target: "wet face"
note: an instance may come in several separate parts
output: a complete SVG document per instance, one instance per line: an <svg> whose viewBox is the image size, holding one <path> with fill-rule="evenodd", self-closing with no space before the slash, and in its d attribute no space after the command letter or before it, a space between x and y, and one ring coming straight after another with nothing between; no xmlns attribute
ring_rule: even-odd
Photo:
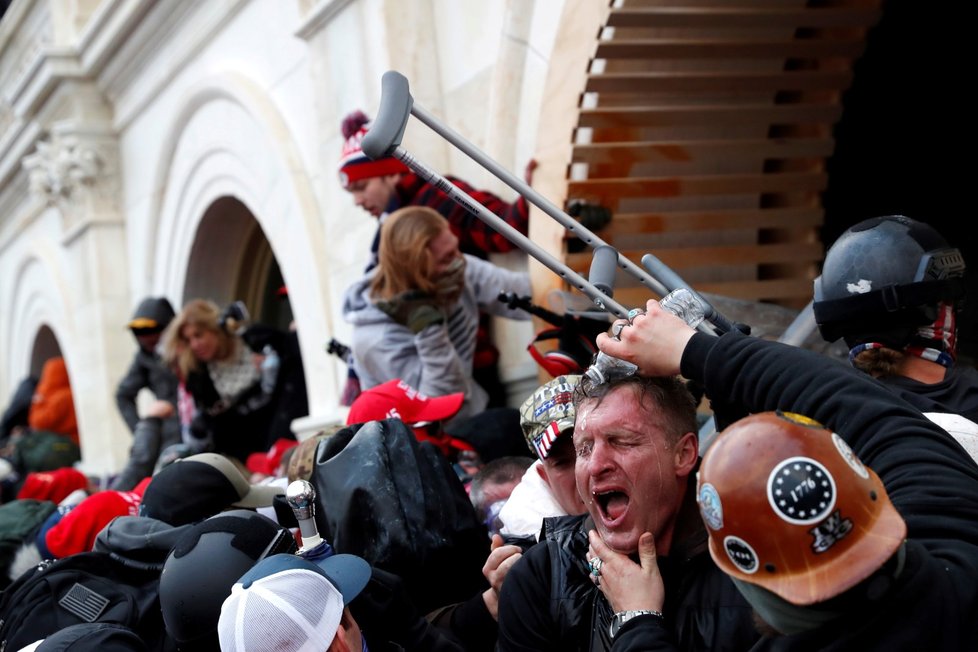
<svg viewBox="0 0 978 652"><path fill-rule="evenodd" d="M399 175L386 175L386 176L366 178L352 182L347 189L353 196L355 205L365 210L375 217L380 217L387 208L393 195L396 184L399 179Z"/></svg>
<svg viewBox="0 0 978 652"><path fill-rule="evenodd" d="M558 504L566 514L573 515L585 513L587 508L578 491L575 474L575 454L571 429L571 432L562 432L555 442L539 468L541 476L550 488Z"/></svg>
<svg viewBox="0 0 978 652"><path fill-rule="evenodd" d="M209 362L214 360L219 347L219 342L217 333L192 324L187 324L181 330L181 336L196 358L202 362Z"/></svg>
<svg viewBox="0 0 978 652"><path fill-rule="evenodd" d="M431 257L432 264L431 277L436 278L440 276L453 264L456 259L461 257L461 253L458 247L459 242L457 237L447 227L428 243L428 247Z"/></svg>
<svg viewBox="0 0 978 652"><path fill-rule="evenodd" d="M668 553L676 517L683 498L687 476L695 462L695 446L687 440L695 434L684 435L680 444L668 445L661 421L640 404L635 388L623 386L613 390L600 401L586 401L578 407L574 438L576 453L575 473L578 489L601 537L614 550L626 554L635 553L640 535L647 531L653 533L659 554Z"/></svg>

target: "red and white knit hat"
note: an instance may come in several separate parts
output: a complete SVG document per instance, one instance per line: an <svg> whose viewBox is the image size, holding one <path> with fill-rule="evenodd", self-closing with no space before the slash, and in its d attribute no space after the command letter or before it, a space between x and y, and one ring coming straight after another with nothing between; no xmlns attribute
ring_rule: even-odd
<svg viewBox="0 0 978 652"><path fill-rule="evenodd" d="M369 130L369 118L361 111L357 110L345 117L342 124L342 133L345 140L339 167L339 176L341 184L347 190L353 182L363 179L394 174L410 172L406 165L393 157L387 157L376 160L370 159L362 150L361 146L363 138Z"/></svg>

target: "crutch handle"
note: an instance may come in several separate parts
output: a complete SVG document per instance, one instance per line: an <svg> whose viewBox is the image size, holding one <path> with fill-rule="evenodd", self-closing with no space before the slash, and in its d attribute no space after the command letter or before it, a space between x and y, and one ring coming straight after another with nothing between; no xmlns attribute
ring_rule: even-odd
<svg viewBox="0 0 978 652"><path fill-rule="evenodd" d="M303 542L303 550L311 549L323 541L319 534L315 519L315 489L311 483L302 479L298 479L289 484L286 490L286 501L292 509L298 523Z"/></svg>
<svg viewBox="0 0 978 652"><path fill-rule="evenodd" d="M377 115L363 139L361 146L364 153L373 160L389 157L400 144L410 116L413 103L413 99L410 93L408 80L401 73L392 70L383 74L381 82L381 100Z"/></svg>
<svg viewBox="0 0 978 652"><path fill-rule="evenodd" d="M612 297L618 265L618 251L610 245L600 245L594 248L588 278L592 285L609 297Z"/></svg>

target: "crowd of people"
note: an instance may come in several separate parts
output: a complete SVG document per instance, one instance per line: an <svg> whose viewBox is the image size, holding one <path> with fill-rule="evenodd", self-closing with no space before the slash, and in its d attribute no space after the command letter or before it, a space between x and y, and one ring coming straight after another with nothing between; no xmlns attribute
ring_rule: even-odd
<svg viewBox="0 0 978 652"><path fill-rule="evenodd" d="M518 409L498 404L491 356L480 361L487 313L524 319L495 300L501 291L530 295L529 277L493 266L485 255L510 246L393 159L369 160L358 149L369 123L357 113L346 124L340 183L380 222L370 266L344 297L344 317L354 326L350 372L359 387L344 424L299 443L286 424L307 412L294 335L252 324L245 306L194 298L176 312L164 297L145 298L128 324L139 347L115 397L134 438L127 466L105 487L78 472L78 425L56 412L71 400L56 393L67 379L63 359L49 362L38 380L26 379L4 416L3 503L0 507L0 649L235 650L434 650L517 651L978 649L978 371L956 362L956 309L965 289L962 255L928 225L899 215L869 219L850 228L829 250L814 289L814 316L826 341L846 340L853 369L821 354L733 331L718 336L694 329L652 300L595 338L601 353L635 364L636 372L611 378L585 374L559 374L530 393ZM118 590L135 585L135 607L118 617L107 589L77 580L72 600L48 590L47 612L24 599L33 583L82 567L97 565ZM697 433L701 395L724 414L725 426L704 450ZM526 201L509 204L452 179L525 233ZM41 432L54 437L42 450L27 444ZM155 400L140 407L136 396L148 388Z"/></svg>

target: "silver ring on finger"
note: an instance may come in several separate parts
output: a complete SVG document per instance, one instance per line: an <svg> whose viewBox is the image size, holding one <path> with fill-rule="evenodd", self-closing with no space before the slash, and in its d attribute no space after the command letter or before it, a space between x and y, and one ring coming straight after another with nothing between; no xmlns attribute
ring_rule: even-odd
<svg viewBox="0 0 978 652"><path fill-rule="evenodd" d="M640 315L646 315L646 310L639 308L633 308L627 313L627 317L628 325L632 325L635 318Z"/></svg>
<svg viewBox="0 0 978 652"><path fill-rule="evenodd" d="M589 564L590 570L590 574L596 578L600 578L601 572L601 568L604 562L599 557L595 557L590 560Z"/></svg>
<svg viewBox="0 0 978 652"><path fill-rule="evenodd" d="M611 330L612 338L616 340L620 340L620 335L622 330L626 327L630 325L627 321L616 321L612 326Z"/></svg>

